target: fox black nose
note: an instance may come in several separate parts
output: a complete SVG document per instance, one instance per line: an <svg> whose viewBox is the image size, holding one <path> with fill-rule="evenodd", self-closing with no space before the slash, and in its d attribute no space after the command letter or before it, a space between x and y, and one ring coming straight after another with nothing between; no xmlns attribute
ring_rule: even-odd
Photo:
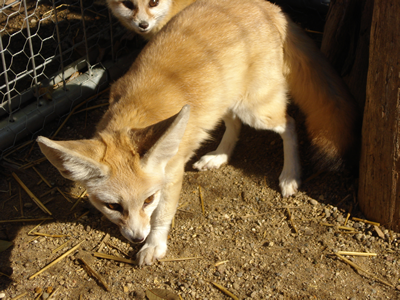
<svg viewBox="0 0 400 300"><path fill-rule="evenodd" d="M134 243L142 243L144 240L144 238L134 238L136 239L132 239L130 240Z"/></svg>
<svg viewBox="0 0 400 300"><path fill-rule="evenodd" d="M149 23L145 21L141 21L139 24L139 27L143 29L144 29L148 28L149 24Z"/></svg>

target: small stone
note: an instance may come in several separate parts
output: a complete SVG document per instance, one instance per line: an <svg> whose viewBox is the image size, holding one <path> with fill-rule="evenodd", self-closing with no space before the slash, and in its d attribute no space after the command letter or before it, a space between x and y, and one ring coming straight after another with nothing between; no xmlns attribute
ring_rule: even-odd
<svg viewBox="0 0 400 300"><path fill-rule="evenodd" d="M356 240L361 241L362 241L363 236L364 235L360 233L355 235Z"/></svg>
<svg viewBox="0 0 400 300"><path fill-rule="evenodd" d="M344 223L345 219L343 216L344 215L339 214L336 220L338 221L336 222L343 223Z"/></svg>
<svg viewBox="0 0 400 300"><path fill-rule="evenodd" d="M398 290L400 290L400 285L397 285L396 288Z"/></svg>
<svg viewBox="0 0 400 300"><path fill-rule="evenodd" d="M140 300L145 298L145 292L142 290L137 290L133 292L132 291L131 295L133 299L140 299Z"/></svg>
<svg viewBox="0 0 400 300"><path fill-rule="evenodd" d="M40 287L36 287L34 290L36 294L40 294L42 292L42 288Z"/></svg>
<svg viewBox="0 0 400 300"><path fill-rule="evenodd" d="M124 293L128 293L129 292L129 288L127 286L123 286L123 289Z"/></svg>
<svg viewBox="0 0 400 300"><path fill-rule="evenodd" d="M233 283L233 288L236 290L240 290L240 285L236 282Z"/></svg>
<svg viewBox="0 0 400 300"><path fill-rule="evenodd" d="M5 293L0 293L0 299L6 298L4 297L6 296Z"/></svg>
<svg viewBox="0 0 400 300"><path fill-rule="evenodd" d="M49 296L50 294L46 292L45 291L42 295L42 299L45 300L48 298L49 298Z"/></svg>
<svg viewBox="0 0 400 300"><path fill-rule="evenodd" d="M324 211L326 219L327 217L328 219L331 215L331 211L329 209L325 208Z"/></svg>
<svg viewBox="0 0 400 300"><path fill-rule="evenodd" d="M319 202L314 199L310 199L310 203L315 206L319 204Z"/></svg>
<svg viewBox="0 0 400 300"><path fill-rule="evenodd" d="M237 275L238 279L239 278L243 276L243 272L238 272Z"/></svg>

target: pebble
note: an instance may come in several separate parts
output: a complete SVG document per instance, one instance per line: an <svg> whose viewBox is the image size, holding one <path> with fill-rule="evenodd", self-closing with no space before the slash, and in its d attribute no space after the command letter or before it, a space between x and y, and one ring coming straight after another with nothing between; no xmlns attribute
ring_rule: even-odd
<svg viewBox="0 0 400 300"><path fill-rule="evenodd" d="M328 219L331 215L331 211L329 209L325 208L324 211L326 219L327 217Z"/></svg>
<svg viewBox="0 0 400 300"><path fill-rule="evenodd" d="M50 294L46 292L45 291L42 295L42 299L44 300L48 298L49 298L49 296Z"/></svg>
<svg viewBox="0 0 400 300"><path fill-rule="evenodd" d="M6 298L4 297L6 296L5 293L0 293L0 299Z"/></svg>
<svg viewBox="0 0 400 300"><path fill-rule="evenodd" d="M320 203L314 199L310 199L310 203L315 206L316 205L318 205Z"/></svg>
<svg viewBox="0 0 400 300"><path fill-rule="evenodd" d="M396 288L398 290L400 290L400 285L397 285Z"/></svg>
<svg viewBox="0 0 400 300"><path fill-rule="evenodd" d="M258 298L258 292L255 291L251 293L251 298L255 299Z"/></svg>
<svg viewBox="0 0 400 300"><path fill-rule="evenodd" d="M363 237L363 234L360 233L355 235L356 240L361 241L362 241Z"/></svg>
<svg viewBox="0 0 400 300"><path fill-rule="evenodd" d="M343 223L345 221L345 217L344 219L343 215L339 214L337 218L337 220L339 223Z"/></svg>

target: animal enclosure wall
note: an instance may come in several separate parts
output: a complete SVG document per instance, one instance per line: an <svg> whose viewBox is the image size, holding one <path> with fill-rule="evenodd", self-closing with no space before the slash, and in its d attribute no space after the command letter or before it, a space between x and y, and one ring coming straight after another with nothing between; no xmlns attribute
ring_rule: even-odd
<svg viewBox="0 0 400 300"><path fill-rule="evenodd" d="M47 122L68 114L74 106L108 86L109 82L123 72L121 58L133 53L138 41L127 38L126 31L116 20L112 18L104 1L98 0L53 1L4 0L0 10L0 157L23 137L35 137Z"/></svg>

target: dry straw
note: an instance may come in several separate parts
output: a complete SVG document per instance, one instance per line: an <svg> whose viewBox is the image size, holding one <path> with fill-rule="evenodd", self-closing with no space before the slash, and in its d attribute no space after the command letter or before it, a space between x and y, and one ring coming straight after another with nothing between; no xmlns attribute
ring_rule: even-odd
<svg viewBox="0 0 400 300"><path fill-rule="evenodd" d="M80 260L84 265L89 273L99 281L104 287L107 291L110 291L110 289L107 283L100 274L97 273L83 258L79 258Z"/></svg>
<svg viewBox="0 0 400 300"><path fill-rule="evenodd" d="M136 264L136 261L134 260L123 258L111 255L110 255L103 253L96 252L92 254L95 255L93 256L100 258L108 259L120 262L131 264Z"/></svg>
<svg viewBox="0 0 400 300"><path fill-rule="evenodd" d="M370 273L359 266L341 255L342 254L335 253L335 255L348 264L354 268L359 271L361 271L373 278L377 281L390 287L394 288L394 286L390 283L386 281L381 279L374 275L375 274Z"/></svg>
<svg viewBox="0 0 400 300"><path fill-rule="evenodd" d="M29 277L29 281L30 280L34 278L38 275L40 274L54 265L59 262L66 257L78 249L79 247L84 241L82 241L77 244L77 245L72 248L56 259L48 265L33 275Z"/></svg>
<svg viewBox="0 0 400 300"><path fill-rule="evenodd" d="M13 171L12 174L12 175L14 178L20 185L30 197L39 207L41 210L50 215L52 215L52 214L42 203L29 189L22 181Z"/></svg>
<svg viewBox="0 0 400 300"><path fill-rule="evenodd" d="M238 300L238 297L237 297L232 293L224 287L221 285L214 282L209 282L212 284L225 294L235 300Z"/></svg>

